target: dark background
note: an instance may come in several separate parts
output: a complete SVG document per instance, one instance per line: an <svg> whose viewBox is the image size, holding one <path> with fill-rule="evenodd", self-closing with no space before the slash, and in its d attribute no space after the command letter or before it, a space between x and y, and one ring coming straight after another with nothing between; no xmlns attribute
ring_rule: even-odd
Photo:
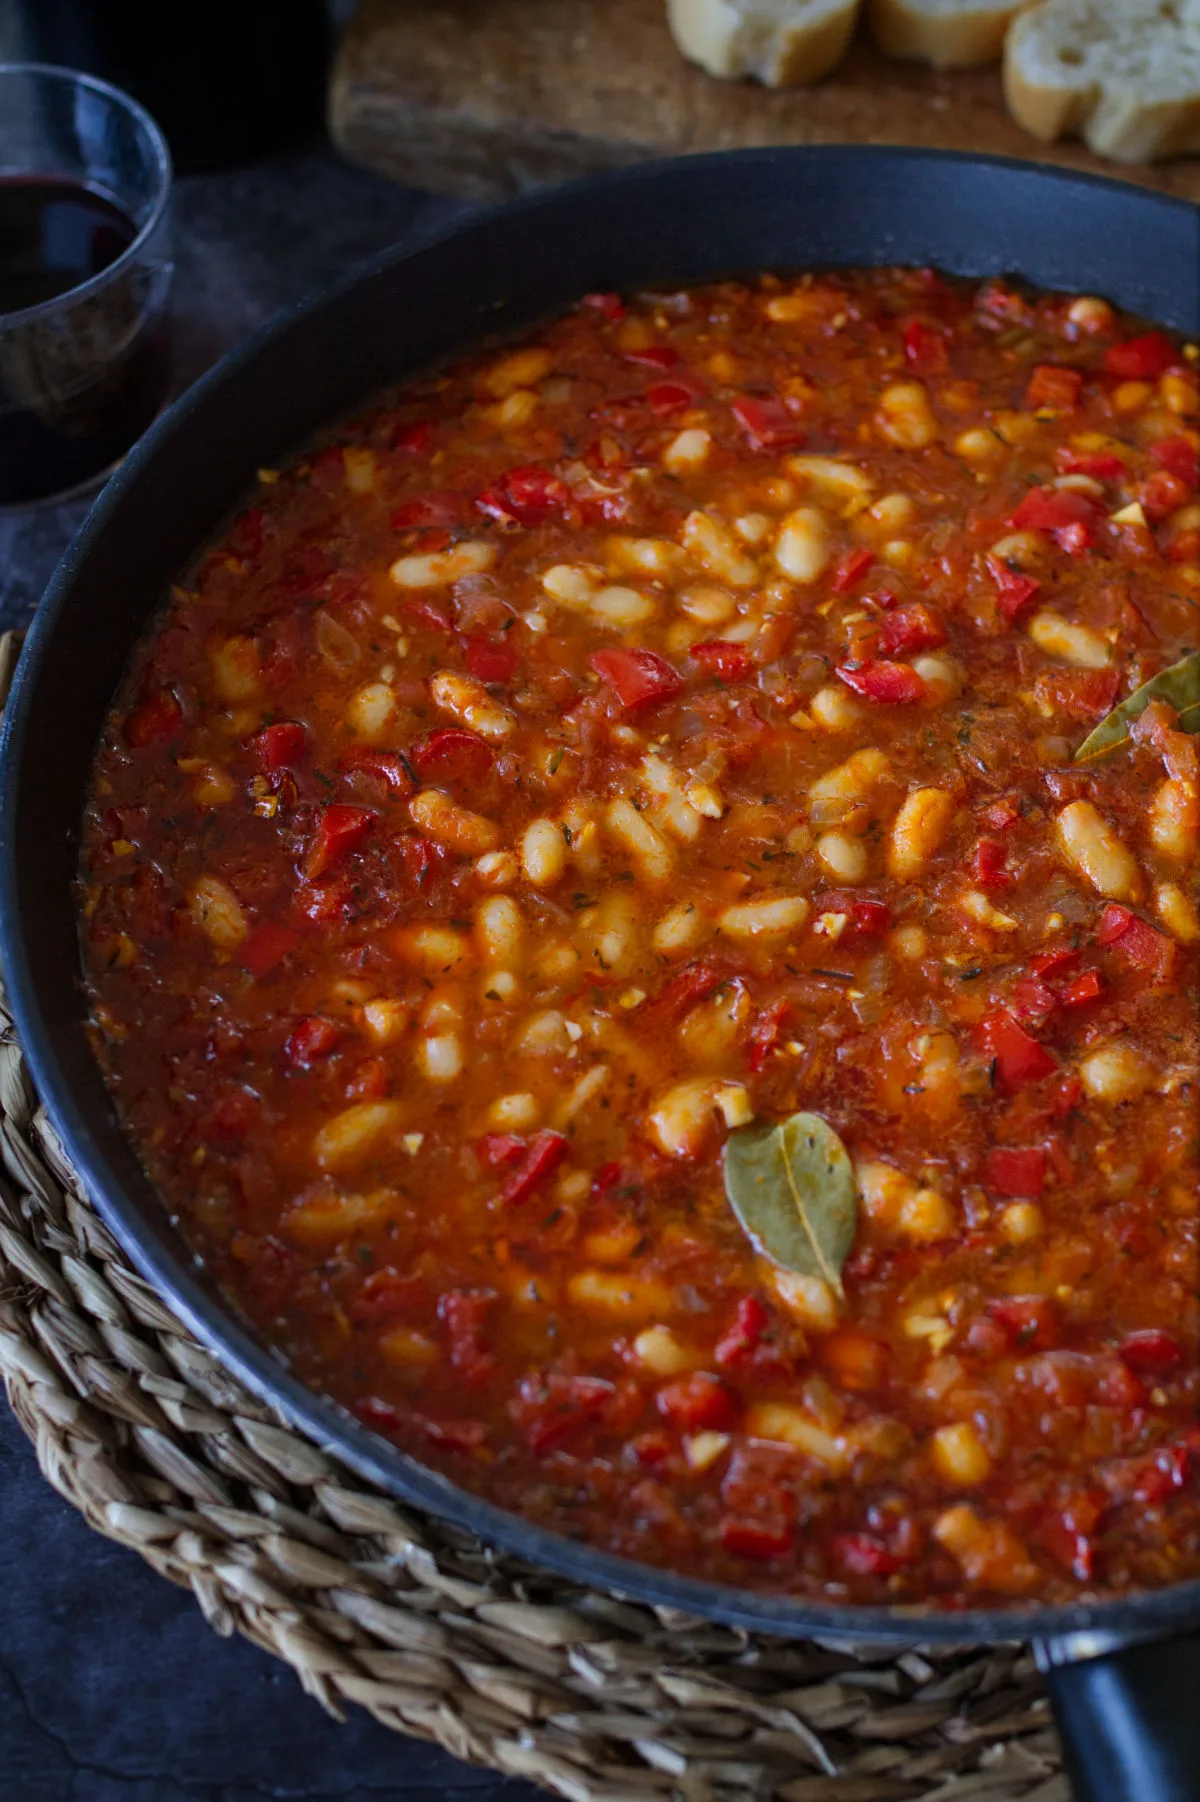
<svg viewBox="0 0 1200 1802"><path fill-rule="evenodd" d="M436 1793L448 1802L532 1802L534 1790L464 1766L443 1752L381 1729L360 1709L339 1726L305 1695L289 1669L240 1639L221 1640L210 1631L190 1596L159 1578L136 1555L94 1534L40 1476L31 1446L0 1402L0 1799L4 1802L262 1802L263 1797L313 1802L417 1802ZM459 205L395 187L343 165L320 142L242 169L181 179L176 188L173 323L181 386L274 312L391 243L452 219ZM66 542L87 512L86 500L19 513L0 513L0 629L25 625ZM0 61L16 58L22 47L14 5L0 0Z"/></svg>

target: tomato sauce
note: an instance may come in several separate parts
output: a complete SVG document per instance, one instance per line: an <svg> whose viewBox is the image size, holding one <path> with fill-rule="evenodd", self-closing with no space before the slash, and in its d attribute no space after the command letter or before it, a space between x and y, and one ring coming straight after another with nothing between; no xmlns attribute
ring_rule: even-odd
<svg viewBox="0 0 1200 1802"><path fill-rule="evenodd" d="M659 1566L817 1599L965 1604L1110 1594L1200 1574L1200 1428L1197 1423L1197 742L1159 702L1110 756L1076 763L1078 745L1120 699L1197 645L1200 580L1198 351L1118 317L1105 303L891 269L626 297L599 293L518 345L484 351L388 398L261 484L239 518L184 578L135 656L96 760L80 875L81 930L93 1039L123 1121L174 1219L229 1296L306 1381L457 1482L547 1527ZM805 1110L823 1116L853 1158L859 1221L839 1286L760 1258L725 1198L720 1151L729 1133Z"/></svg>

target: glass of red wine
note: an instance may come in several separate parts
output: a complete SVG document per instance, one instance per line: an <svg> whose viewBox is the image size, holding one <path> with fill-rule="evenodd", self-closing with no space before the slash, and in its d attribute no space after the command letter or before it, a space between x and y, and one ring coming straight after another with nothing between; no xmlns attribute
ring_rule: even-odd
<svg viewBox="0 0 1200 1802"><path fill-rule="evenodd" d="M169 234L171 163L165 139L148 113L126 94L102 81L47 64L0 64L0 508L19 507L85 490L110 471L156 416L167 393L170 375L166 304L172 271Z"/></svg>

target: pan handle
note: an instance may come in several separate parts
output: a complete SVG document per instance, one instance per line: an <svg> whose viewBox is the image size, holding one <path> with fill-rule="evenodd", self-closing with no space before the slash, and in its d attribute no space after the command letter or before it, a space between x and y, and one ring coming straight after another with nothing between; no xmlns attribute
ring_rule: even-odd
<svg viewBox="0 0 1200 1802"><path fill-rule="evenodd" d="M1036 1643L1033 1648L1049 1689L1076 1802L1200 1802L1200 1627L1174 1638L1130 1641L1117 1636L1081 1633Z"/></svg>

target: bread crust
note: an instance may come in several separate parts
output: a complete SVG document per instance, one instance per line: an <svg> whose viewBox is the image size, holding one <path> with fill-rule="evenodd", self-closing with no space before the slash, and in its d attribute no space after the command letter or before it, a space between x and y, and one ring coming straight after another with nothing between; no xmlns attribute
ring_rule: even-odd
<svg viewBox="0 0 1200 1802"><path fill-rule="evenodd" d="M934 8L920 0L870 0L868 17L875 41L886 54L899 58L923 60L940 69L981 66L1001 58L1006 33L1013 18L1030 0L961 0L952 9Z"/></svg>
<svg viewBox="0 0 1200 1802"><path fill-rule="evenodd" d="M1003 81L1006 104L1017 124L1047 143L1063 136L1080 136L1097 155L1122 163L1137 163L1200 150L1200 78L1195 94L1168 98L1154 94L1150 84L1142 91L1105 81L1103 67L1088 59L1089 42L1080 42L1078 63L1064 65L1046 49L1052 30L1063 16L1053 0L1026 13L1013 24L1005 43ZM1063 79L1051 82L1042 73L1048 67L1061 71Z"/></svg>
<svg viewBox="0 0 1200 1802"><path fill-rule="evenodd" d="M771 88L810 84L831 72L843 58L855 26L860 0L831 0L821 16L793 20L762 18L760 30L746 29L751 8L745 0L667 0L668 21L676 43L684 55L717 77L729 78L752 76Z"/></svg>

